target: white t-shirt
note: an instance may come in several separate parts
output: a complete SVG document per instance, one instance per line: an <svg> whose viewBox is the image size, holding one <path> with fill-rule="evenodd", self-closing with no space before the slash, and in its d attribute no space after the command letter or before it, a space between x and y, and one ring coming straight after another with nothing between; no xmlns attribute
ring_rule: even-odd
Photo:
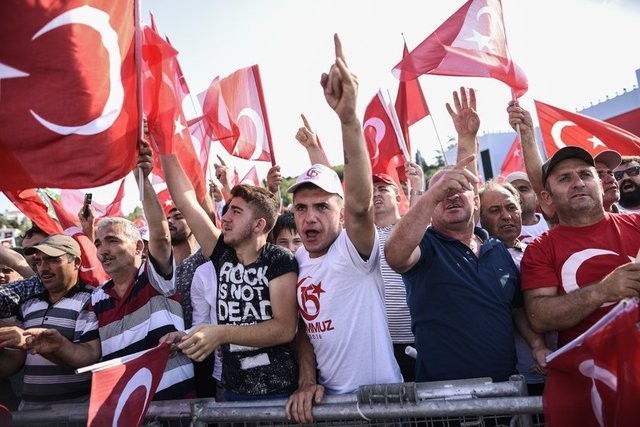
<svg viewBox="0 0 640 427"><path fill-rule="evenodd" d="M299 280L296 291L299 308L315 353L319 375L319 383L323 385L329 394L353 393L361 385L399 383L403 380L394 355L387 323L384 301L384 284L380 270L380 253L377 233L370 259L363 261L344 229L325 255L312 259L304 247L297 249L296 256L299 266Z"/></svg>
<svg viewBox="0 0 640 427"><path fill-rule="evenodd" d="M204 324L217 325L217 276L212 261L208 261L197 267L192 280L191 289L191 302L193 309L193 329L197 326ZM221 380L222 367L222 363L220 358L219 349L215 349L214 367L212 376L219 381Z"/></svg>
<svg viewBox="0 0 640 427"><path fill-rule="evenodd" d="M535 213L535 215L538 219L538 223L531 225L522 225L520 237L519 235L518 240L523 243L530 243L537 237L541 235L545 232L549 230L548 224L544 218L541 213Z"/></svg>

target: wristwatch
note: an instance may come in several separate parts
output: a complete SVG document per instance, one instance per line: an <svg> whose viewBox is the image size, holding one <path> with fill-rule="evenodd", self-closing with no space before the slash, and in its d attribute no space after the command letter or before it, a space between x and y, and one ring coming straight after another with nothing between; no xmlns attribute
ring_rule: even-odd
<svg viewBox="0 0 640 427"><path fill-rule="evenodd" d="M411 189L410 194L412 196L420 196L424 194L424 190Z"/></svg>

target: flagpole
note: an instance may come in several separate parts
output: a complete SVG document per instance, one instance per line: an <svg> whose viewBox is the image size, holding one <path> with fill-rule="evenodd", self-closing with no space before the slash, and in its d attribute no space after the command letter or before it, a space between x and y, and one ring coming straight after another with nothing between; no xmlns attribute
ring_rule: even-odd
<svg viewBox="0 0 640 427"><path fill-rule="evenodd" d="M134 47L135 51L134 55L135 59L136 77L137 82L136 87L138 114L138 140L142 140L144 136L143 121L143 105L142 82L142 59L141 50L142 44L140 26L140 5L138 0L134 0ZM141 168L138 168L138 185L140 201L143 201L144 197L144 193L143 172Z"/></svg>

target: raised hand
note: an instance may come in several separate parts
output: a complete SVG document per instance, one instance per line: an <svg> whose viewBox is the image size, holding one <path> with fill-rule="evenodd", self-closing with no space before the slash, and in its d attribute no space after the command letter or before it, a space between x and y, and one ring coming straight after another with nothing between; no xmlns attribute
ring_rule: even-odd
<svg viewBox="0 0 640 427"><path fill-rule="evenodd" d="M464 87L461 87L458 95L458 92L453 92L454 109L449 103L446 103L446 107L451 117L457 132L459 136L471 135L475 136L479 130L480 122L479 116L476 111L476 98L474 89L469 89L469 95Z"/></svg>
<svg viewBox="0 0 640 427"><path fill-rule="evenodd" d="M295 136L297 141L306 149L315 148L319 146L316 135L311 128L304 114L301 114L301 118L303 122L303 126L298 129Z"/></svg>

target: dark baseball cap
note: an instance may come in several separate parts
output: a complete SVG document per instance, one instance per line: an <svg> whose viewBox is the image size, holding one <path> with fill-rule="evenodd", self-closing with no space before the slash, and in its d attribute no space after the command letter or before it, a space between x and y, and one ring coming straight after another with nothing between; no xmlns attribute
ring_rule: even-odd
<svg viewBox="0 0 640 427"><path fill-rule="evenodd" d="M542 165L542 182L544 186L549 175L556 166L561 162L565 160L574 158L582 160L591 166L595 166L594 160L591 154L582 148L575 146L566 146L557 151L557 152Z"/></svg>

